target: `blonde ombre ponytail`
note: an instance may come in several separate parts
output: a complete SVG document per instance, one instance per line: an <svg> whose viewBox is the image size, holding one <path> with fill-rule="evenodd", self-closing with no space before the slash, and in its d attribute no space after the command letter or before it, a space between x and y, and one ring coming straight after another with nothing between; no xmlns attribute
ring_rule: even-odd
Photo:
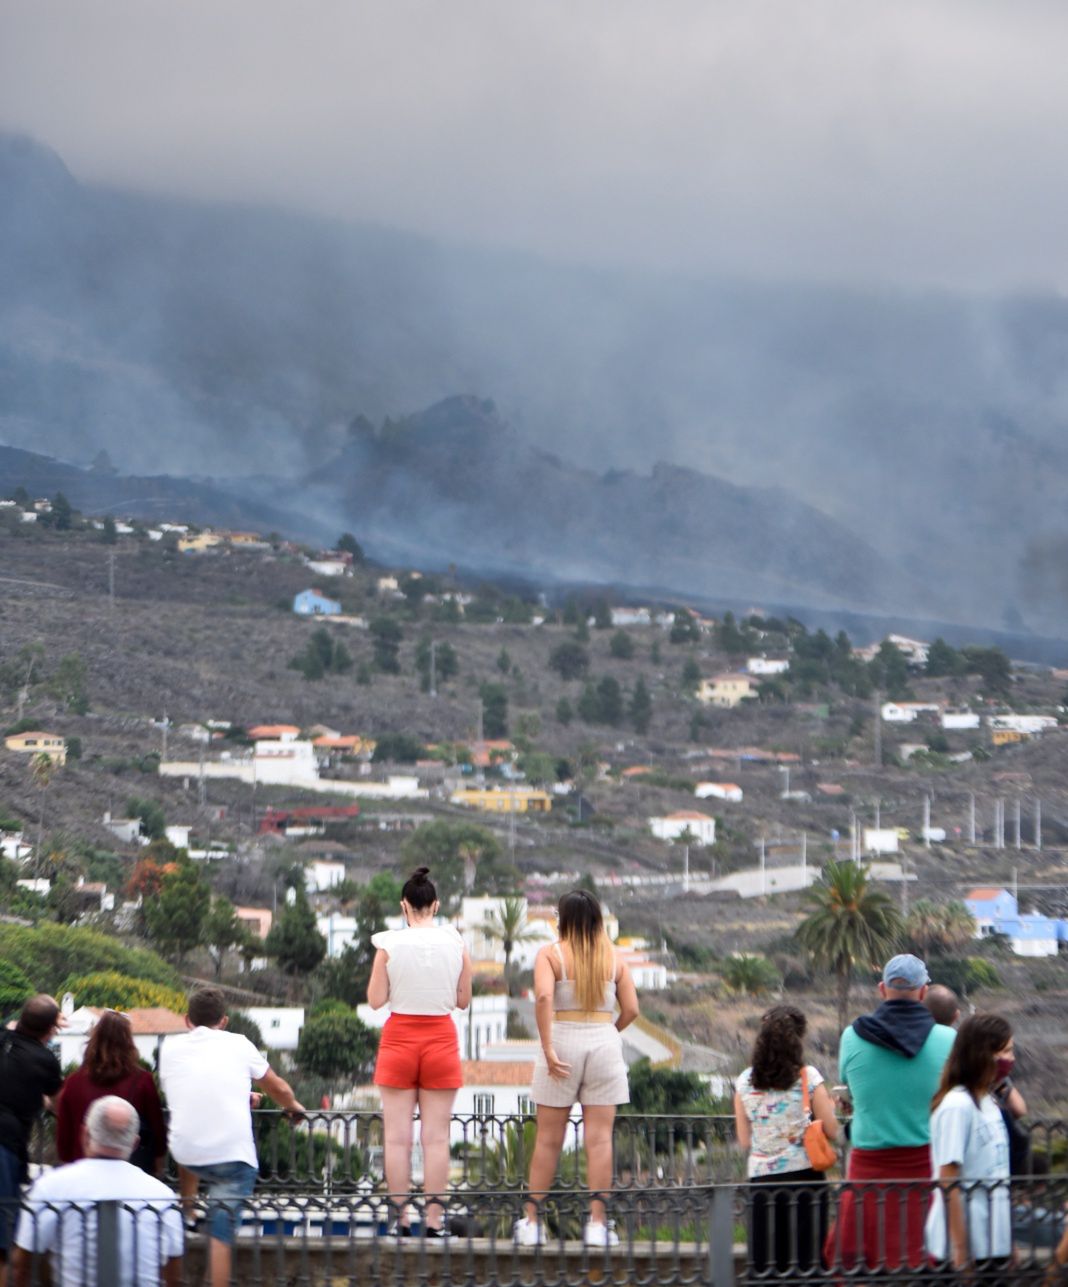
<svg viewBox="0 0 1068 1287"><path fill-rule="evenodd" d="M559 904L559 931L561 941L569 947L573 956L575 989L580 1010L589 1012L598 1011L604 1007L605 985L613 979L613 949L604 927L602 911L596 898L586 890L575 890L563 896Z"/></svg>

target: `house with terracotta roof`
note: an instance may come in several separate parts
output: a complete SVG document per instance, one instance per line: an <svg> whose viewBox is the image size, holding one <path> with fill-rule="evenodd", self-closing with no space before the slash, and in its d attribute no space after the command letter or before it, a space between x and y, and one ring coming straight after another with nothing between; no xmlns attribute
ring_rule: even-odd
<svg viewBox="0 0 1068 1287"><path fill-rule="evenodd" d="M252 727L247 730L249 737L255 740L267 740L290 741L296 740L300 734L300 727L286 724L261 724Z"/></svg>
<svg viewBox="0 0 1068 1287"><path fill-rule="evenodd" d="M716 821L714 817L694 810L679 810L668 815L648 818L650 828L654 836L665 841L676 841L689 835L691 844L710 845L715 844L716 834Z"/></svg>
<svg viewBox="0 0 1068 1287"><path fill-rule="evenodd" d="M743 802L743 790L738 784L726 782L702 782L697 784L694 794L697 799L714 798L734 802Z"/></svg>
<svg viewBox="0 0 1068 1287"><path fill-rule="evenodd" d="M159 1052L165 1040L186 1034L188 1030L184 1016L161 1007L136 1008L125 1012L130 1022L135 1046L140 1057L153 1067L158 1066ZM68 993L63 999L63 1010L67 1017L67 1025L56 1037L59 1047L58 1057L62 1066L81 1063L91 1033L100 1017L108 1011L105 1007L85 1006L74 1009L72 999Z"/></svg>
<svg viewBox="0 0 1068 1287"><path fill-rule="evenodd" d="M66 742L64 737L58 734L36 730L13 734L5 738L5 748L17 753L31 755L45 755L55 764L64 765L66 760Z"/></svg>

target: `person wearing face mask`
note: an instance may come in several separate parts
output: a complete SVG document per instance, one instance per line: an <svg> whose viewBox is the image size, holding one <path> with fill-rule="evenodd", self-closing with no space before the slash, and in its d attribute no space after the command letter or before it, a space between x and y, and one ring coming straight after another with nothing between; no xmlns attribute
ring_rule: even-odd
<svg viewBox="0 0 1068 1287"><path fill-rule="evenodd" d="M384 1162L388 1190L397 1214L397 1233L410 1234L406 1201L410 1190L413 1119L418 1106L424 1166L425 1235L442 1237L444 1210L441 1202L448 1180L451 1114L455 1095L463 1083L457 1030L451 1014L455 1008L466 1009L471 999L472 964L458 932L451 926L434 923L440 905L427 867L419 867L403 886L401 904L407 928L374 933L371 940L376 951L367 993L368 1002L375 1010L389 1003L391 1011L381 1035L374 1077L383 1104Z"/></svg>
<svg viewBox="0 0 1068 1287"><path fill-rule="evenodd" d="M1015 1066L1015 1056L1002 1054L997 1058L996 1081L991 1093L1001 1112L1009 1140L1011 1174L1015 1176L1028 1174L1030 1170L1030 1134L1018 1123L1027 1113L1027 1104L1011 1077Z"/></svg>
<svg viewBox="0 0 1068 1287"><path fill-rule="evenodd" d="M947 1268L976 1275L983 1283L1009 1283L1012 1242L1009 1143L1001 1112L991 1093L998 1077L998 1061L1013 1057L1013 1033L1008 1021L996 1014L976 1014L963 1021L943 1071L940 1086L931 1103L931 1154L935 1191L925 1227L925 1245L931 1260Z"/></svg>

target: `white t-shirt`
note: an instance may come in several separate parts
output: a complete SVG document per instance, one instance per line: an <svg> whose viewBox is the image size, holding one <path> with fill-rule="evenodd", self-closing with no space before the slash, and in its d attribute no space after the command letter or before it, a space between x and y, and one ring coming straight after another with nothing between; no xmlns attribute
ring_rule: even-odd
<svg viewBox="0 0 1068 1287"><path fill-rule="evenodd" d="M97 1226L96 1201L119 1199L119 1279L108 1287L156 1287L160 1281L160 1266L183 1253L183 1232L181 1216L174 1192L161 1182L128 1162L112 1159L86 1158L43 1174L26 1195L17 1230L16 1245L35 1254L52 1253L54 1278L62 1287L96 1287Z"/></svg>
<svg viewBox="0 0 1068 1287"><path fill-rule="evenodd" d="M200 1025L187 1034L169 1038L162 1046L159 1078L169 1106L169 1149L176 1162L190 1166L240 1161L254 1167L259 1165L253 1137L250 1101L251 1082L260 1079L270 1070L268 1061L245 1036Z"/></svg>
<svg viewBox="0 0 1068 1287"><path fill-rule="evenodd" d="M937 1180L941 1166L955 1164L961 1167L961 1181L1007 1181L995 1187L978 1184L971 1190L964 1188L970 1254L973 1259L1009 1256L1012 1250L1011 1207L1008 1179L1010 1172L1008 1137L999 1108L990 1095L984 1096L977 1107L969 1092L960 1086L949 1091L931 1117L931 1148L933 1176ZM925 1228L925 1242L929 1254L937 1260L946 1260L949 1253L944 1196L937 1186Z"/></svg>
<svg viewBox="0 0 1068 1287"><path fill-rule="evenodd" d="M457 988L463 964L463 940L455 928L449 925L431 925L378 932L371 937L373 945L388 952L389 1005L392 1012L400 1014L438 1015L451 1014L457 1005Z"/></svg>

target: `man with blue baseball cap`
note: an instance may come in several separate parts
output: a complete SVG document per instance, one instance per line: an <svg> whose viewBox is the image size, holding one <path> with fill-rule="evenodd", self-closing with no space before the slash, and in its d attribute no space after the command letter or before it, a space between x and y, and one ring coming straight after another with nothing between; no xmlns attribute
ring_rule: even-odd
<svg viewBox="0 0 1068 1287"><path fill-rule="evenodd" d="M888 1180L930 1181L930 1105L956 1035L953 1029L937 1023L923 1002L930 980L925 962L908 953L896 955L885 965L878 990L883 1002L873 1013L861 1016L842 1035L839 1051L840 1078L848 1087L853 1103L848 1179L871 1184ZM826 1250L831 1262L852 1265L861 1254L870 1269L921 1266L924 1262L923 1229L928 1197L927 1186L918 1184L902 1198L892 1187L877 1199L874 1190L864 1195L845 1190L836 1227L829 1235ZM861 1246L857 1247L856 1201L862 1203Z"/></svg>

